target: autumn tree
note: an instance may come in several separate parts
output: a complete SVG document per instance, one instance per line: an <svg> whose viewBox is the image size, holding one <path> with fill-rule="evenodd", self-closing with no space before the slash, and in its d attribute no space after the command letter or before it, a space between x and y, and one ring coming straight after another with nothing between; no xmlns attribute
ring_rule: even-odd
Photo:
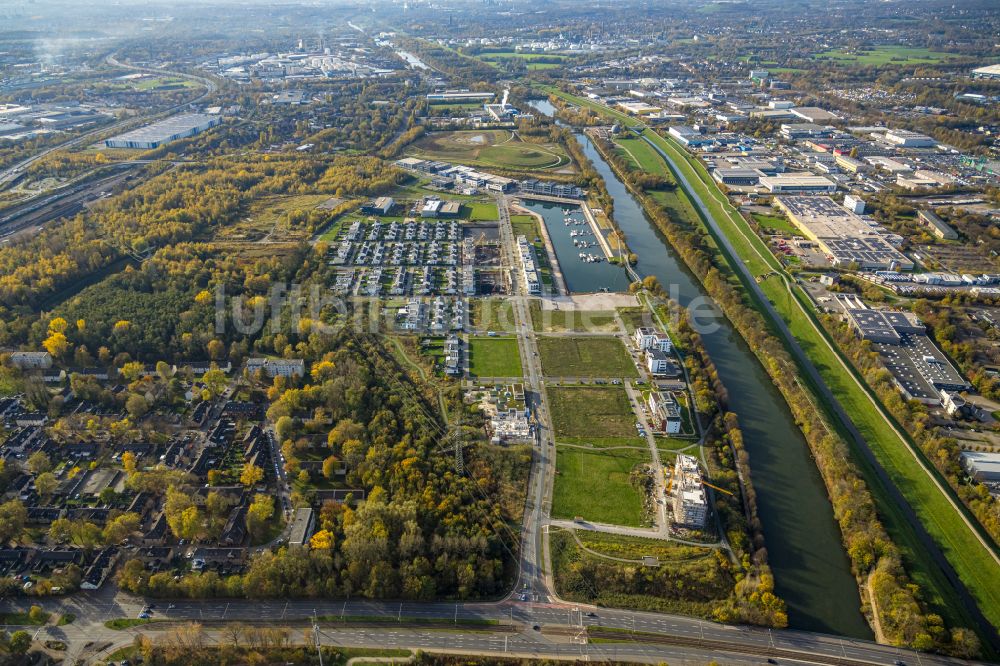
<svg viewBox="0 0 1000 666"><path fill-rule="evenodd" d="M171 485L167 490L165 505L165 514L172 533L178 538L195 540L200 536L203 525L203 518L198 508L189 494Z"/></svg>
<svg viewBox="0 0 1000 666"><path fill-rule="evenodd" d="M37 475L52 470L52 465L50 459L43 451L37 451L28 458L26 463L26 467L32 474Z"/></svg>
<svg viewBox="0 0 1000 666"><path fill-rule="evenodd" d="M54 493L59 484L58 480L52 472L45 472L35 477L35 488L40 496L47 499Z"/></svg>
<svg viewBox="0 0 1000 666"><path fill-rule="evenodd" d="M122 462L124 470L130 476L136 472L137 466L136 456L132 451L127 451L122 454Z"/></svg>
<svg viewBox="0 0 1000 666"><path fill-rule="evenodd" d="M138 530L140 522L139 514L128 512L120 515L107 523L103 531L104 542L110 545L118 544Z"/></svg>
<svg viewBox="0 0 1000 666"><path fill-rule="evenodd" d="M255 537L261 536L266 529L267 523L274 513L274 505L273 498L267 495L258 493L248 508L246 522L248 531Z"/></svg>
<svg viewBox="0 0 1000 666"><path fill-rule="evenodd" d="M322 473L325 478L332 479L339 468L339 461L336 456L331 455L324 459L322 466Z"/></svg>
<svg viewBox="0 0 1000 666"><path fill-rule="evenodd" d="M126 400L125 406L128 413L134 418L139 419L147 413L149 408L149 404L145 397L136 393L131 393Z"/></svg>
<svg viewBox="0 0 1000 666"><path fill-rule="evenodd" d="M240 477L240 483L249 488L257 485L264 478L264 472L262 468L256 465L247 462L243 467Z"/></svg>

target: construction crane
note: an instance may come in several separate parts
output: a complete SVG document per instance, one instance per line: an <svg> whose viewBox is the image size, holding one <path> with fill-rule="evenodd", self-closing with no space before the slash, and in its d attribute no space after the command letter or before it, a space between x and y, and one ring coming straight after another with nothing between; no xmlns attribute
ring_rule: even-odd
<svg viewBox="0 0 1000 666"><path fill-rule="evenodd" d="M701 481L703 485L724 493L728 495L732 496L735 494L730 491L724 489L714 485L704 480Z"/></svg>

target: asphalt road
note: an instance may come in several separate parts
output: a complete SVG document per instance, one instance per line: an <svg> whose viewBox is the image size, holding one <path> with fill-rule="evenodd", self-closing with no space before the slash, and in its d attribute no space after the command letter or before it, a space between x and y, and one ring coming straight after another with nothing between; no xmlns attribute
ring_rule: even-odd
<svg viewBox="0 0 1000 666"><path fill-rule="evenodd" d="M789 328L746 265L697 193L669 155L647 137L642 138L653 148L670 167L726 252L733 258L732 266L742 274L746 283L779 332L789 350L824 400L830 406L853 441L855 446L875 473L884 488L898 506L917 538L956 591L968 614L978 626L978 635L993 645L994 649L1000 649L1000 637L997 630L983 614L966 586L902 493L875 456L864 437L826 383ZM983 542L983 537L970 525L973 534ZM997 557L988 544L982 542L992 556ZM956 506L956 516L962 517L960 511Z"/></svg>
<svg viewBox="0 0 1000 666"><path fill-rule="evenodd" d="M136 617L148 603L156 603L151 616L156 620L202 623L211 638L222 641L218 626L233 622L264 623L271 626L302 626L310 616L321 616L320 635L324 644L389 648L396 647L474 654L485 654L703 664L713 659L728 664L760 664L770 657L782 663L873 664L964 664L969 662L932 655L924 655L864 641L804 632L723 625L685 616L591 607L560 601L552 590L551 569L544 546L543 529L548 522L555 450L534 333L525 299L516 295L513 300L527 393L539 423L524 521L518 582L509 597L496 602L466 603L307 599L269 600L145 600L118 591L110 584L97 591L41 599L19 598L0 602L0 610L26 610L34 602L55 615L71 612L77 619L67 626L48 625L37 630L36 638L67 641L67 661L100 659L93 645L130 645L135 633L156 633L172 624L155 622L125 631L109 630L104 623L110 619ZM501 203L501 230L508 259L513 246L505 204ZM584 629L605 639L614 636L614 642L587 643ZM339 617L366 620L365 624L338 623ZM461 628L460 623L490 621L489 625Z"/></svg>
<svg viewBox="0 0 1000 666"><path fill-rule="evenodd" d="M488 603L343 601L298 599L294 600L265 600L157 601L152 613L154 619L201 622L207 628L228 622L265 622L271 626L301 621L315 614L324 618L320 628L338 635L333 644L366 646L369 640L380 646L461 648L470 652L503 652L503 638L491 634L488 627L443 633L451 622L485 621L513 626L518 638L507 637L509 650L513 639L519 653L524 647L540 655L568 655L565 642L554 642L548 635L549 630L568 630L574 636L581 626L592 630L601 627L623 630L621 640L638 642L655 633L689 645L654 645L623 643L613 645L619 658L635 654L673 661L693 646L708 645L717 651L752 657L747 663L762 663L761 654L781 655L781 663L834 663L842 658L868 664L893 664L897 659L909 664L963 664L968 662L931 655L923 655L865 641L786 630L779 631L723 625L682 616L588 607L559 602L539 603L510 600ZM64 640L71 644L71 654L80 654L87 642L132 642L129 633L107 629L103 623L111 619L137 616L146 602L108 587L102 590L34 601L53 613L73 613L77 618L70 626L45 626L37 637ZM382 619L386 627L346 627L336 622L339 617ZM573 653L598 659L609 644L572 645ZM155 631L165 626L152 623L135 631ZM4 606L25 608L32 602L25 599ZM412 628L419 621L437 621L426 628Z"/></svg>
<svg viewBox="0 0 1000 666"><path fill-rule="evenodd" d="M51 153L78 145L101 134L125 128L136 124L136 118L129 119L98 128L66 141L47 148L15 164L0 172L0 190L5 189L7 185L21 175L27 167ZM185 73L160 70L134 66L117 60L112 55L107 57L107 62L114 66L139 71L151 72L163 75L170 75L192 79L206 86L205 91L200 95L193 99L174 106L156 114L165 116L197 103L215 91L217 87L213 80Z"/></svg>

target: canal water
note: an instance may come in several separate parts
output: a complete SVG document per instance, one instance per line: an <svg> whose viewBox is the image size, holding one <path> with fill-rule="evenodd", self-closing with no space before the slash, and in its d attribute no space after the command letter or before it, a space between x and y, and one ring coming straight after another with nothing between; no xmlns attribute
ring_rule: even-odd
<svg viewBox="0 0 1000 666"><path fill-rule="evenodd" d="M522 200L521 206L543 217L560 268L570 293L585 293L605 290L613 292L627 291L630 282L624 267L608 263L595 235L579 207L540 201ZM600 257L600 261L586 261L580 254ZM565 210L570 210L570 216L566 215Z"/></svg>
<svg viewBox="0 0 1000 666"><path fill-rule="evenodd" d="M872 632L860 612L860 598L823 483L808 448L783 399L747 344L720 313L714 319L714 326L702 330L703 341L729 394L729 409L738 414L747 449L776 590L787 603L790 628L872 639ZM614 202L614 216L630 248L639 258L636 268L641 275L655 275L670 296L697 315L716 308L697 281L585 135L577 133L577 139L605 181ZM541 112L551 115L555 110L547 100L532 104Z"/></svg>

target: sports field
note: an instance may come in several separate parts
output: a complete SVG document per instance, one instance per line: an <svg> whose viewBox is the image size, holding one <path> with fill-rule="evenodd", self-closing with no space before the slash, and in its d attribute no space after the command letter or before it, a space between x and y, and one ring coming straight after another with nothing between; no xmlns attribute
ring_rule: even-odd
<svg viewBox="0 0 1000 666"><path fill-rule="evenodd" d="M589 336L585 337L559 336L538 336L538 346L543 372L548 377L597 377L616 378L637 377L638 373L636 367L621 341L617 337Z"/></svg>
<svg viewBox="0 0 1000 666"><path fill-rule="evenodd" d="M522 141L514 132L506 130L473 130L460 131L432 132L408 147L407 154L420 158L523 171L558 169L566 167L572 162L561 146L549 143L539 144Z"/></svg>

